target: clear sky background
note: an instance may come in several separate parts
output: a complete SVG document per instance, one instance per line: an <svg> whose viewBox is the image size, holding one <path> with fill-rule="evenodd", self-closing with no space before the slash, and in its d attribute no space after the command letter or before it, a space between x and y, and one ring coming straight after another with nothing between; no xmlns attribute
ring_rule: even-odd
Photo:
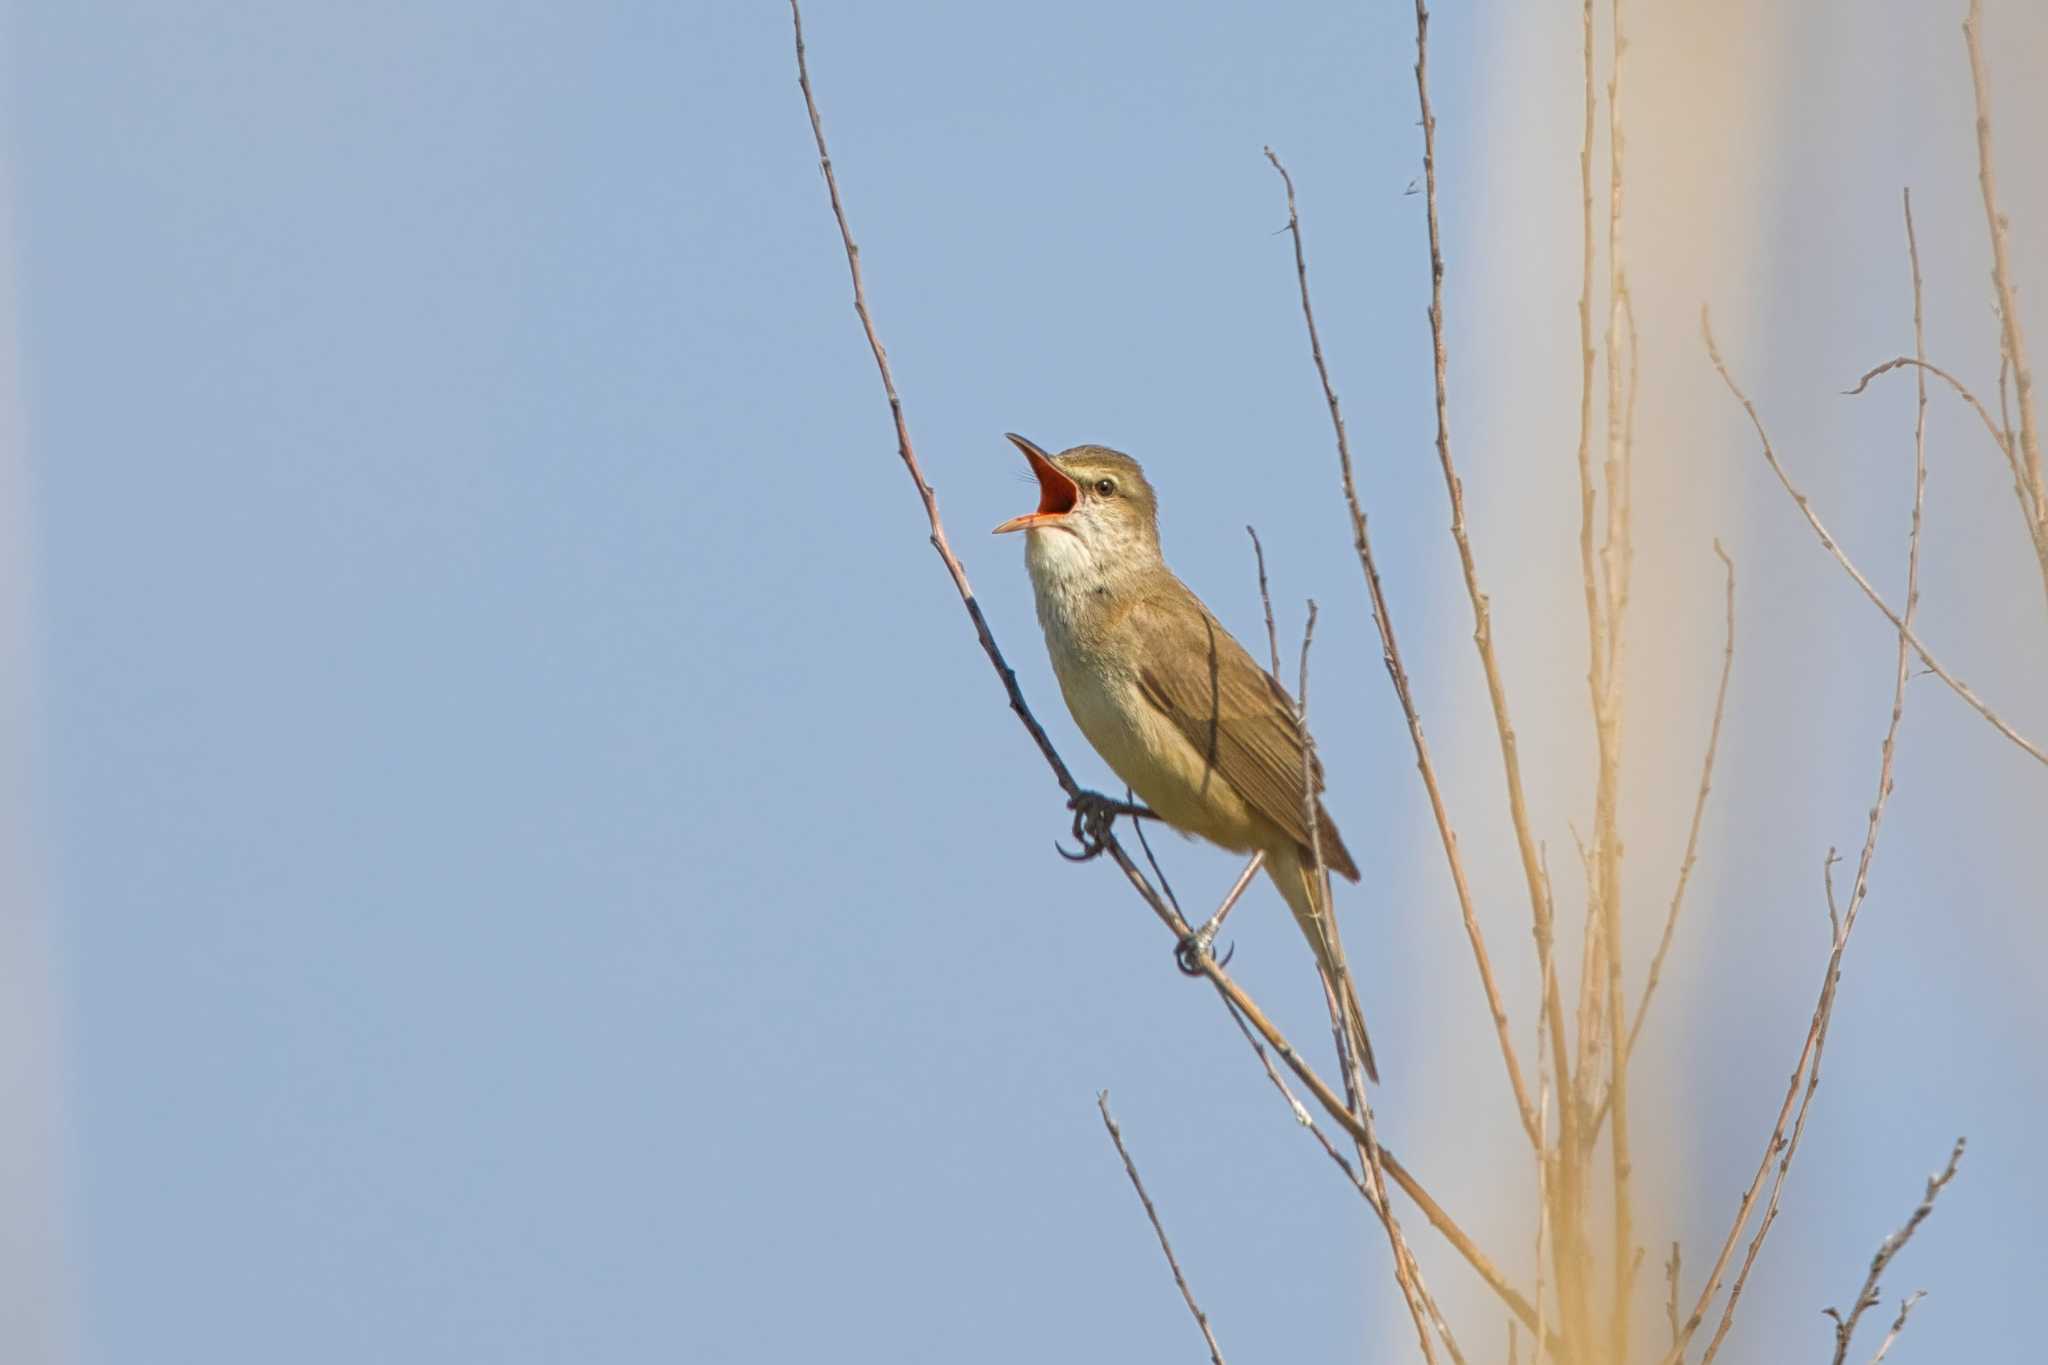
<svg viewBox="0 0 2048 1365"><path fill-rule="evenodd" d="M0 1357L21 1362L1196 1359L1199 1346L1093 1108L1105 1086L1231 1359L1405 1358L1412 1349L1379 1236L1110 866L1060 862L1061 796L1011 715L930 547L856 323L777 4L11 3L0 18ZM1260 630L1245 522L1264 534L1284 631L1322 603L1312 697L1336 817L1368 877L1339 900L1383 1060L1382 1131L1473 1232L1525 1272L1535 1231L1525 1156L1348 541L1266 142L1297 174L1323 323L1394 603L1516 1020L1531 1035L1526 912L1433 453L1411 11L1402 5L819 4L807 15L814 72L883 334L948 525L1029 698L1084 781L1109 781L1058 703L1015 544L984 534L1035 496L1002 432L1130 450L1161 488L1169 560L1243 638ZM1630 260L1644 336L1641 558L1628 797L1631 963L1638 981L1676 868L1719 647L1718 533L1741 572L1736 679L1699 879L1637 1071L1646 1265L1681 1235L1691 1289L1758 1156L1822 974L1822 853L1859 844L1889 698L1892 642L1775 488L1695 341L1701 301L1823 514L1896 599L1910 486L1910 384L1839 398L1858 371L1912 346L1897 190L1916 187L1933 355L1988 387L1996 366L1958 4L1739 4L1639 19L1630 60ZM1894 800L1803 1152L1729 1350L1736 1360L1818 1358L1868 1259L1963 1132L1966 1170L1885 1286L1931 1290L1893 1360L1999 1359L2037 1335L2048 1076L2040 851L2048 776L1927 678L1912 685ZM1575 576L1578 7L1444 4L1431 30L1450 278L1453 431L1546 841L1564 887L1591 807ZM1932 410L1925 635L2023 730L2048 734L2048 622L1996 455L1941 397ZM2041 353L2048 21L2024 0L1988 4L2008 210ZM1264 887L1232 921L1238 975L1298 1037L1321 1037L1300 940ZM1453 1254L1408 1220L1473 1358L1505 1351L1502 1317ZM1168 837L1162 850L1184 900L1220 893L1232 860Z"/></svg>

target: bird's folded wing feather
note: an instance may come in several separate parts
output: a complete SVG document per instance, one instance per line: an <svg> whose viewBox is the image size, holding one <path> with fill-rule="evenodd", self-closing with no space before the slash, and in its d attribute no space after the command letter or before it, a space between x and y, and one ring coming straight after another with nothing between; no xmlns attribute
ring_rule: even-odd
<svg viewBox="0 0 2048 1365"><path fill-rule="evenodd" d="M1281 687L1182 585L1184 604L1150 597L1132 607L1131 622L1137 642L1141 693L1201 752L1207 765L1251 806L1305 848L1309 846L1302 791L1302 745L1292 701ZM1331 870L1355 879L1358 872L1318 802L1324 858ZM1312 782L1318 795L1324 787L1321 761L1310 755Z"/></svg>

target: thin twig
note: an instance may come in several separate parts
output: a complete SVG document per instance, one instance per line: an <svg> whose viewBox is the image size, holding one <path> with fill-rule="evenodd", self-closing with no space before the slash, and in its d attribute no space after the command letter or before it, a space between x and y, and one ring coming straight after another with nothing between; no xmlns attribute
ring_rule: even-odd
<svg viewBox="0 0 2048 1365"><path fill-rule="evenodd" d="M1531 905L1534 933L1540 938L1551 934L1552 910L1544 895L1539 858L1523 787L1518 746L1492 636L1490 601L1481 589L1467 528L1462 486L1452 457L1448 430L1447 353L1443 299L1445 269L1438 207L1434 115L1429 95L1427 72L1429 12L1425 0L1415 0L1416 28L1415 73L1423 148L1425 197L1431 281L1430 323L1436 427L1435 445L1451 509L1450 529L1457 547L1474 622L1474 642L1481 661L1501 747L1511 818ZM1561 1002L1546 1001L1561 1086L1568 1075ZM1516 1095L1528 1128L1531 1111L1526 1091L1517 1084ZM1496 1024L1504 1049L1510 1045L1504 1017Z"/></svg>
<svg viewBox="0 0 2048 1365"><path fill-rule="evenodd" d="M1900 356L1873 367L1860 376L1856 386L1844 392L1846 396L1860 396L1872 379L1905 367L1915 368L1923 380L1926 373L1931 373L1945 382L1972 408L2005 458L2012 478L2012 486L2027 529L2038 550L2048 541L2048 523L2037 523L2032 515L2031 498L2009 419L2003 429L1972 391L1950 372L1921 358ZM2002 407L2005 399L2006 362L2002 358L2000 385Z"/></svg>
<svg viewBox="0 0 2048 1365"><path fill-rule="evenodd" d="M1898 1313L1877 1351L1872 1357L1868 1365L1878 1365L1884 1359L1892 1345L1903 1330L1912 1310L1927 1293L1923 1290L1916 1290L1914 1293L1902 1299Z"/></svg>
<svg viewBox="0 0 2048 1365"><path fill-rule="evenodd" d="M1973 85L1980 182L1992 252L1994 286L1998 295L2002 353L2010 357L2019 414L2019 442L2032 504L2031 522L2038 527L2048 527L2048 480L2044 475L2025 334L2016 303L2007 243L2008 221L1998 209L1990 111L1989 74L1981 53L1981 0L1971 0L1963 26ZM2036 534L2036 549L2040 553L2044 587L2048 589L2048 537Z"/></svg>
<svg viewBox="0 0 2048 1365"><path fill-rule="evenodd" d="M1770 1195L1700 1365L1710 1365L1730 1329L1737 1304L1778 1211L1780 1197L1801 1139L1820 1078L1820 1066L1839 984L1842 959L1869 886L1868 876L1893 782L1893 765L1910 667L1911 622L1917 607L1920 540L1925 482L1923 393L1920 423L1916 423L1913 514L1909 542L1906 617L1899 623L1892 706L1880 751L1879 775L1854 882L1845 912L1836 917L1831 877L1833 850L1824 866L1833 936L1826 971L1805 1042L1759 1166L1693 1312L1667 1360L1675 1361L1701 1322L1753 1206L1773 1156L1782 1151ZM1724 380L1755 421L1755 409L1721 364L1708 332L1708 347ZM1917 317L1918 289L1917 249L1909 227L1909 253L1913 262ZM1785 1125L1804 1078L1804 1089L1788 1139ZM1760 438L1770 448L1760 422L1756 423Z"/></svg>
<svg viewBox="0 0 2048 1365"><path fill-rule="evenodd" d="M1186 1280L1150 1197L1122 1138L1119 1127L1107 1105L1108 1090L1098 1092L1098 1108L1130 1180L1139 1197L1161 1247L1175 1282L1206 1343L1213 1365L1224 1365L1223 1357L1206 1315L1197 1302Z"/></svg>
<svg viewBox="0 0 2048 1365"><path fill-rule="evenodd" d="M1676 1347L1679 1341L1680 1329L1678 1315L1678 1306L1681 1259L1680 1244L1675 1239L1671 1244L1671 1254L1665 1264L1667 1289L1666 1314L1672 1346Z"/></svg>
<svg viewBox="0 0 2048 1365"><path fill-rule="evenodd" d="M1281 667L1276 624L1272 606L1262 545L1254 527L1247 523L1246 529L1254 547L1260 596L1269 643L1270 665L1271 676L1278 681Z"/></svg>
<svg viewBox="0 0 2048 1365"><path fill-rule="evenodd" d="M875 360L894 423L899 455L922 500L930 528L930 542L940 556L973 623L979 641L1004 686L1010 704L1070 799L1082 792L1029 707L987 623L961 562L952 550L941 521L935 490L927 481L914 450L904 410L895 385L885 349L879 337L865 295L859 248L851 234L809 76L798 0L791 0L798 74L833 212L842 239L854 291L854 305ZM1128 863L1127 857L1112 847L1120 862Z"/></svg>
<svg viewBox="0 0 2048 1365"><path fill-rule="evenodd" d="M1343 1063L1351 1108L1360 1121L1362 1136L1358 1143L1361 1160L1389 1243L1396 1279L1412 1318L1424 1360L1433 1365L1437 1359L1431 1335L1431 1317L1417 1289L1415 1260L1385 1194L1385 1175L1370 1099L1361 1072L1373 1069L1365 1034L1336 925L1327 871L1324 864L1314 780L1314 747L1307 724L1309 697L1309 662L1318 609L1313 599L1308 600L1300 657L1295 721L1302 754L1301 771L1303 818L1310 835L1310 893L1321 911L1319 928L1332 969L1326 987L1339 1056ZM1447 1326L1438 1315L1434 1321L1453 1356L1461 1356ZM1353 1029L1361 1043L1353 1047Z"/></svg>
<svg viewBox="0 0 2048 1365"><path fill-rule="evenodd" d="M1928 1178L1922 1199L1905 1224L1884 1239L1873 1257L1865 1280L1847 1315L1832 1307L1822 1311L1835 1322L1835 1347L1831 1365L1843 1365L1862 1314L1880 1301L1881 1277L1891 1262L1931 1213L1939 1194L1954 1177L1965 1150L1966 1139L1958 1137L1944 1170ZM1900 1315L1873 1360L1880 1360L1903 1326L1913 1300L1902 1303Z"/></svg>
<svg viewBox="0 0 2048 1365"><path fill-rule="evenodd" d="M1415 0L1415 102L1421 123L1421 171L1423 175L1423 203L1430 228L1430 349L1436 389L1436 457L1444 475L1444 489L1450 498L1450 535L1458 546L1458 562L1464 573L1464 590L1473 607L1473 640L1485 675L1507 783L1507 807L1522 859L1522 877L1527 885L1534 929L1539 938L1550 933L1550 902L1543 897L1542 874L1522 780L1522 752L1516 741L1516 727L1507 713L1507 689L1493 645L1493 607L1479 585L1479 569L1464 522L1464 486L1450 455L1450 351L1444 339L1444 234L1436 206L1436 115L1430 106L1430 8L1424 0ZM1565 1012L1559 1001L1546 1001L1552 1049L1565 1075ZM1518 1085L1515 1092L1528 1129L1528 1092ZM1498 1023L1502 1046L1507 1049L1507 1022Z"/></svg>
<svg viewBox="0 0 2048 1365"><path fill-rule="evenodd" d="M1082 791L1026 703L1015 678L990 631L962 567L947 543L938 514L936 499L916 460L887 359L870 319L861 278L858 249L850 233L811 86L803 43L800 8L791 0L799 80L854 286L855 306L873 351L895 422L899 453L925 505L933 543L955 584L987 656L1002 681L1010 703L1065 792L1072 798ZM1388 1174L1518 1318L1533 1323L1534 1312L1491 1259L1384 1145L1380 1150ZM1211 955L1204 955L1200 970L1232 1006L1248 1020L1335 1120L1358 1136L1358 1125L1341 1100L1314 1072L1254 1002ZM1104 835L1103 847L1141 899L1179 943L1193 931L1183 916L1156 891L1112 833Z"/></svg>
<svg viewBox="0 0 2048 1365"><path fill-rule="evenodd" d="M1291 1089L1272 1063L1265 1045L1255 1034L1225 994L1224 1003L1233 1021L1252 1048L1267 1076L1285 1100L1297 1123L1307 1129L1376 1216L1384 1218L1384 1206L1376 1199L1369 1183L1340 1151ZM1418 1293L1433 1321L1442 1322L1442 1315L1421 1274L1419 1267L1414 1267L1414 1274ZM1455 1361L1464 1362L1453 1340L1447 1340Z"/></svg>
<svg viewBox="0 0 2048 1365"><path fill-rule="evenodd" d="M1708 741L1678 878L1658 947L1654 955L1626 1042L1631 1058L1643 1027L1646 1013L1661 976L1697 856L1698 840L1712 783L1732 667L1735 633L1735 579L1732 561L1716 537L1712 548L1724 566L1725 630L1723 655ZM1597 1134L1605 1106L1591 1124L1592 1133Z"/></svg>
<svg viewBox="0 0 2048 1365"><path fill-rule="evenodd" d="M1199 960L1199 969L1311 1094L1324 1111L1355 1141L1365 1141L1366 1131L1360 1119L1310 1065L1249 995L1229 976L1210 954ZM1524 1324L1534 1326L1534 1309L1495 1264L1403 1165L1391 1149L1381 1142L1378 1150L1387 1175L1416 1203L1432 1226L1445 1237L1496 1295Z"/></svg>
<svg viewBox="0 0 2048 1365"><path fill-rule="evenodd" d="M2048 765L2048 753L2013 729L1968 686L1946 669L1911 629L1910 624L1893 611L1845 552L1813 511L1809 499L1790 479L1770 442L1754 404L1733 381L1714 341L1707 312L1702 308L1702 334L1711 360L1723 381L1746 412L1758 436L1768 464L1827 551L1903 637L1929 669L2005 737L2042 764Z"/></svg>
<svg viewBox="0 0 2048 1365"><path fill-rule="evenodd" d="M1144 828L1144 820L1132 820L1132 826L1148 865L1159 882L1162 892L1175 911L1184 913L1167 877L1149 844ZM1135 793L1127 786L1127 803L1135 803Z"/></svg>
<svg viewBox="0 0 2048 1365"><path fill-rule="evenodd" d="M1360 503L1341 408L1323 357L1309 292L1304 245L1291 176L1269 146L1264 150L1285 186L1298 282L1311 350L1336 435L1342 483L1351 520L1355 548L1367 581L1373 618L1380 636L1384 663L1401 706L1448 865L1517 1108L1530 1142L1540 1147L1534 1108L1511 1042L1507 1015L1477 916L1469 880L1406 672L1370 539L1367 518Z"/></svg>
<svg viewBox="0 0 2048 1365"><path fill-rule="evenodd" d="M1610 1357L1617 1362L1627 1359L1632 1299L1633 1256L1632 1153L1628 1087L1629 1053L1623 1032L1622 841L1619 825L1624 691L1621 684L1627 584L1627 465L1632 462L1624 410L1618 335L1629 295L1622 250L1625 143L1620 80L1626 48L1623 0L1610 0L1611 55L1607 91L1609 122L1609 317L1604 341L1608 448L1603 474L1607 497L1607 524L1601 555L1606 575L1608 624L1605 696L1596 699L1594 715L1599 756L1596 784L1596 850L1599 862L1599 899L1606 978L1606 1024L1610 1045L1608 1099L1611 1108L1610 1147L1614 1273L1609 1326Z"/></svg>

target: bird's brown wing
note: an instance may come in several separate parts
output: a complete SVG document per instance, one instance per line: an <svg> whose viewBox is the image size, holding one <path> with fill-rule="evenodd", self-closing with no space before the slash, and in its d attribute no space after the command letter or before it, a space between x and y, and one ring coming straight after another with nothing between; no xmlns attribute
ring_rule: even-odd
<svg viewBox="0 0 2048 1365"><path fill-rule="evenodd" d="M1310 846L1302 800L1302 749L1291 698L1188 590L1176 581L1171 585L1178 602L1155 596L1134 604L1130 619L1138 645L1140 691L1202 753L1209 768L1248 803L1306 849ZM1329 869L1355 882L1360 875L1329 817L1317 801L1322 858ZM1311 754L1312 780L1319 795L1324 785L1321 762Z"/></svg>

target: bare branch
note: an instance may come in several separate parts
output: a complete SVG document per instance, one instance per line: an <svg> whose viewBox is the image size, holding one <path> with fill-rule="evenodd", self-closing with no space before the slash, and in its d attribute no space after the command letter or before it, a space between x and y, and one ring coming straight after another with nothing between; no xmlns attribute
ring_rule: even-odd
<svg viewBox="0 0 2048 1365"><path fill-rule="evenodd" d="M2032 502L2014 436L2008 422L2002 429L1972 391L1951 373L1921 358L1900 356L1871 368L1862 375L1854 387L1845 391L1845 396L1860 396L1872 379L1905 367L1915 368L1924 380L1925 373L1931 373L1945 382L1972 408L2005 458L2013 481L2013 488L2025 525L2038 553L2048 544L2048 523L2037 523L2032 514ZM2001 364L2001 403L2005 399L2005 365Z"/></svg>
<svg viewBox="0 0 2048 1365"><path fill-rule="evenodd" d="M1271 676L1277 681L1280 676L1281 665L1275 620L1271 600L1262 545L1254 528L1247 523L1246 530L1254 546L1260 595L1269 642Z"/></svg>
<svg viewBox="0 0 2048 1365"><path fill-rule="evenodd" d="M1682 1261L1679 1243L1675 1239L1671 1244L1671 1253L1665 1264L1667 1291L1665 1308L1672 1346L1677 1347L1679 1343L1680 1329L1678 1313L1679 1285Z"/></svg>
<svg viewBox="0 0 2048 1365"><path fill-rule="evenodd" d="M1806 495L1791 481L1778 458L1751 400L1733 381L1715 343L1706 310L1702 309L1702 333L1711 360L1720 376L1746 412L1758 436L1768 464L1826 549L1869 599L1904 637L1928 668L2005 737L2042 764L2048 765L2048 753L2008 725L1966 684L1959 680L1938 661L1905 621L1881 597L1863 573L1853 563L1814 512Z"/></svg>
<svg viewBox="0 0 2048 1365"><path fill-rule="evenodd" d="M1925 483L1923 391L1920 422L1916 424L1913 514L1909 542L1906 616L1899 622L1892 706L1882 743L1876 792L1869 813L1855 881L1845 910L1837 916L1830 874L1826 880L1833 941L1823 981L1807 1036L1762 1158L1696 1306L1667 1359L1674 1362L1704 1317L1736 1241L1747 1221L1773 1157L1782 1151L1769 1198L1700 1365L1710 1365L1731 1327L1736 1306L1776 1216L1781 1195L1800 1142L1820 1077L1820 1067L1838 987L1842 959L1869 886L1868 876L1893 782L1893 765L1910 667L1911 622L1917 607L1920 536ZM1771 448L1749 400L1726 371L1707 331L1708 348L1722 377L1755 421L1767 452ZM1913 262L1917 319L1919 294L1917 248L1912 238L1908 203L1909 252ZM1785 1123L1804 1079L1804 1089L1788 1139ZM1831 874L1833 850L1823 872Z"/></svg>
<svg viewBox="0 0 2048 1365"><path fill-rule="evenodd" d="M1834 1307L1823 1311L1835 1321L1835 1348L1831 1365L1843 1365L1854 1334L1863 1312L1880 1302L1881 1277L1892 1261L1931 1213L1939 1194L1954 1177L1966 1146L1966 1139L1958 1137L1944 1170L1927 1179L1922 1200L1904 1225L1884 1239L1873 1257L1865 1280L1846 1316ZM1872 1362L1880 1361L1903 1326L1912 1305L1921 1295L1917 1293L1902 1303L1899 1315Z"/></svg>
<svg viewBox="0 0 2048 1365"><path fill-rule="evenodd" d="M1385 1175L1371 1104L1364 1081L1374 1068L1336 924L1327 871L1324 864L1314 780L1314 745L1307 726L1310 654L1318 611L1315 601L1309 599L1301 648L1295 721L1302 754L1301 771L1303 818L1310 835L1310 878L1321 913L1320 929L1331 969L1325 984L1339 1057L1343 1063L1351 1109L1358 1117L1363 1134L1357 1146L1393 1259L1395 1276L1411 1315L1425 1362L1435 1365L1436 1357L1430 1330L1432 1317L1452 1356L1463 1359L1445 1321L1425 1307L1418 1286L1419 1270L1386 1196Z"/></svg>
<svg viewBox="0 0 2048 1365"><path fill-rule="evenodd" d="M1304 245L1291 176L1269 146L1265 151L1285 186L1301 300L1313 357L1336 434L1343 486L1352 523L1355 547L1367 581L1374 620L1380 634L1384 662L1406 719L1418 766L1447 860L1465 929L1471 943L1517 1109L1532 1145L1541 1146L1534 1109L1513 1048L1506 1011L1477 917L1471 888L1406 672L1370 540L1367 519L1359 501L1341 409L1322 354L1308 286Z"/></svg>
<svg viewBox="0 0 2048 1365"><path fill-rule="evenodd" d="M1224 1365L1224 1360L1206 1314L1200 1307L1187 1283L1155 1208L1123 1141L1120 1130L1107 1105L1108 1090L1098 1091L1098 1106L1107 1129L1160 1244L1174 1280L1207 1345L1213 1365Z"/></svg>
<svg viewBox="0 0 2048 1365"><path fill-rule="evenodd" d="M1182 913L1180 905L1167 877L1149 844L1144 828L1144 820L1132 820L1132 826L1144 856L1154 876L1158 878L1161 891L1176 913ZM1126 794L1127 804L1135 801L1135 793L1127 785Z"/></svg>
<svg viewBox="0 0 2048 1365"><path fill-rule="evenodd" d="M1004 686L1010 704L1070 799L1082 791L1026 702L1014 674L998 646L973 591L964 568L950 546L941 521L935 490L927 481L914 451L904 410L895 385L885 349L877 333L866 298L859 251L849 227L808 72L800 9L796 0L791 1L798 75L822 170L847 259L854 292L854 306L871 349L893 419L899 456L922 500L930 528L930 542L943 561L974 626L979 641ZM1121 849L1106 841L1129 876L1137 873Z"/></svg>
<svg viewBox="0 0 2048 1365"><path fill-rule="evenodd" d="M925 506L933 544L947 568L985 652L1003 684L1010 704L1070 799L1082 791L1026 703L1014 675L996 643L963 568L944 536L935 496L916 459L887 358L869 314L856 245L849 228L809 76L798 4L792 0L792 16L799 80L853 284L855 307L875 358L894 421L899 454ZM1363 1128L1338 1096L1312 1070L1249 996L1230 978L1212 954L1203 953L1198 970L1259 1033L1336 1121L1355 1137L1363 1138ZM1533 1324L1535 1312L1490 1259L1384 1145L1380 1152L1387 1173L1520 1320ZM1178 943L1186 940L1193 931L1179 911L1157 892L1111 832L1104 835L1102 845L1133 888Z"/></svg>
<svg viewBox="0 0 2048 1365"><path fill-rule="evenodd" d="M1993 283L1997 293L2001 325L2001 352L2010 359L2019 413L2019 441L2032 508L2031 524L2048 528L2048 482L2044 473L2025 335L2016 304L2007 241L2008 224L1997 203L1990 109L1989 75L1981 49L1981 2L1971 0L1963 28L1973 87L1980 182L1993 258ZM2044 588L2048 588L2048 544L2037 534Z"/></svg>
<svg viewBox="0 0 2048 1365"><path fill-rule="evenodd" d="M1927 1292L1923 1290L1916 1290L1913 1294L1901 1300L1898 1313L1877 1351L1872 1357L1869 1365L1879 1365L1902 1331L1912 1310Z"/></svg>
<svg viewBox="0 0 2048 1365"><path fill-rule="evenodd" d="M1443 299L1444 263L1438 206L1435 146L1436 124L1428 90L1428 12L1426 0L1415 0L1416 28L1415 70L1420 125L1423 132L1424 185L1431 281L1430 321L1436 426L1435 446L1451 509L1450 529L1457 547L1474 622L1474 642L1482 664L1501 749L1511 817L1531 905L1534 934L1540 939L1552 933L1552 908L1545 897L1538 851L1527 809L1518 746L1492 636L1490 600L1481 589L1467 528L1462 486L1453 461L1448 433L1447 356ZM1546 1000L1560 1088L1570 1080L1561 1002ZM1529 1128L1527 1090L1517 1085L1517 1099ZM1568 1105L1564 1110L1568 1144L1575 1120ZM1510 1045L1504 1019L1496 1024L1504 1049Z"/></svg>
<svg viewBox="0 0 2048 1365"><path fill-rule="evenodd" d="M1596 780L1596 848L1599 864L1599 899L1606 975L1606 1024L1610 1042L1608 1099L1611 1107L1610 1151L1614 1274L1609 1330L1611 1359L1626 1360L1630 1333L1633 1230L1631 1187L1632 1152L1628 1091L1629 1053L1623 1031L1622 845L1619 823L1624 693L1620 683L1628 583L1626 468L1630 463L1617 336L1629 296L1622 251L1625 136L1621 108L1621 75L1626 48L1623 0L1610 0L1612 54L1607 88L1609 119L1609 317L1604 341L1608 448L1603 474L1607 497L1607 524L1601 556L1605 573L1608 622L1605 691L1593 704L1600 764Z"/></svg>
<svg viewBox="0 0 2048 1365"><path fill-rule="evenodd" d="M1725 705L1732 668L1735 633L1735 581L1732 561L1717 538L1713 543L1713 550L1724 566L1725 630L1724 647L1709 737L1674 894L1667 910L1667 917L1627 1039L1627 1050L1632 1057L1674 936L1674 932L1697 857L1698 840L1710 791L1725 711ZM1597 1135L1605 1110L1605 1099L1589 1127L1592 1134Z"/></svg>

